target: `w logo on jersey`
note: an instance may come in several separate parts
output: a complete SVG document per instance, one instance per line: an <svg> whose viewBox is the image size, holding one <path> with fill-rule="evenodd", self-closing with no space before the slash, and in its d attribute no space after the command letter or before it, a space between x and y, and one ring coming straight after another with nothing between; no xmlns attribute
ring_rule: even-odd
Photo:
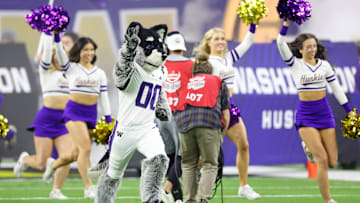
<svg viewBox="0 0 360 203"><path fill-rule="evenodd" d="M116 132L118 137L122 137L124 133L120 131L118 131Z"/></svg>

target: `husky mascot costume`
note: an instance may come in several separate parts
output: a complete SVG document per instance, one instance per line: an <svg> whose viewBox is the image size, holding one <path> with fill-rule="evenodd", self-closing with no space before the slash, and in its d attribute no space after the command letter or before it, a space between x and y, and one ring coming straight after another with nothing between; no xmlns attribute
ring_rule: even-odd
<svg viewBox="0 0 360 203"><path fill-rule="evenodd" d="M162 65L167 56L164 42L167 31L167 25L157 25L149 29L144 28L140 23L133 22L129 25L125 38L125 42L119 52L119 58L114 68L114 81L116 86L119 90L119 101L118 124L114 127L114 131L109 142L111 148L108 168L99 178L98 182L97 193L95 200L96 203L111 203L115 202L117 192L126 167L136 149L146 157L142 162L140 185L141 202L152 203L159 203L160 197L160 192L169 161L166 155L164 145L158 129L154 122L155 116L162 120L167 120L170 115L170 109L166 98L166 94L162 89L162 85L167 73L165 69Z"/></svg>

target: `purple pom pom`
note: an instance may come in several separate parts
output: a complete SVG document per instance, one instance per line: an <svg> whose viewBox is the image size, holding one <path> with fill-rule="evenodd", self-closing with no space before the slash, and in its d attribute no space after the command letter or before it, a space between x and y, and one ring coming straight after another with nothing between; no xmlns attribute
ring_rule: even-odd
<svg viewBox="0 0 360 203"><path fill-rule="evenodd" d="M235 117L236 118L241 116L240 110L239 110L237 106L233 105L232 104L230 111L230 116L231 118Z"/></svg>
<svg viewBox="0 0 360 203"><path fill-rule="evenodd" d="M239 123L239 117L241 117L241 113L237 106L231 101L230 116L229 128L238 123Z"/></svg>
<svg viewBox="0 0 360 203"><path fill-rule="evenodd" d="M31 10L31 13L26 15L26 20L25 20L31 27L32 28L40 32L50 32L55 30L59 30L62 31L66 28L70 21L70 19L66 10L65 10L61 7L45 5L38 8L38 11Z"/></svg>
<svg viewBox="0 0 360 203"><path fill-rule="evenodd" d="M288 19L295 22L300 25L304 22L309 19L312 8L309 2L305 0L279 0L279 2L277 8L280 18L284 19Z"/></svg>

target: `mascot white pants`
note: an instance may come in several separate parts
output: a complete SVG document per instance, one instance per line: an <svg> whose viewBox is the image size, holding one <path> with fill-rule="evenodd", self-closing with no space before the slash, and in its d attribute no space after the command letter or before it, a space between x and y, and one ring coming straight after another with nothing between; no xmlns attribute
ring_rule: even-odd
<svg viewBox="0 0 360 203"><path fill-rule="evenodd" d="M137 129L129 129L125 130L118 127L115 132L111 145L110 159L108 168L99 178L98 182L97 195L94 203L111 203L115 202L116 194L128 163L136 150L137 150L146 157L142 162L140 184L140 193L142 202L149 202L147 203L155 202L160 199L160 193L168 165L169 160L168 159L165 152L165 147L158 128L135 130Z"/></svg>

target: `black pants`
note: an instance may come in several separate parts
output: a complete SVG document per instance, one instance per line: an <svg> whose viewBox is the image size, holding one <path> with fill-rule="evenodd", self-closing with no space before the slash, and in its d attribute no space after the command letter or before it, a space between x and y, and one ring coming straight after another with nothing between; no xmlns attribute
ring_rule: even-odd
<svg viewBox="0 0 360 203"><path fill-rule="evenodd" d="M173 185L172 191L171 191L173 196L175 200L183 200L183 194L181 184L179 180L179 179L182 175L181 164L181 158L180 156L176 156L174 152L173 154L169 154L166 156L168 156L170 160L168 169L167 174L167 180L171 182Z"/></svg>

